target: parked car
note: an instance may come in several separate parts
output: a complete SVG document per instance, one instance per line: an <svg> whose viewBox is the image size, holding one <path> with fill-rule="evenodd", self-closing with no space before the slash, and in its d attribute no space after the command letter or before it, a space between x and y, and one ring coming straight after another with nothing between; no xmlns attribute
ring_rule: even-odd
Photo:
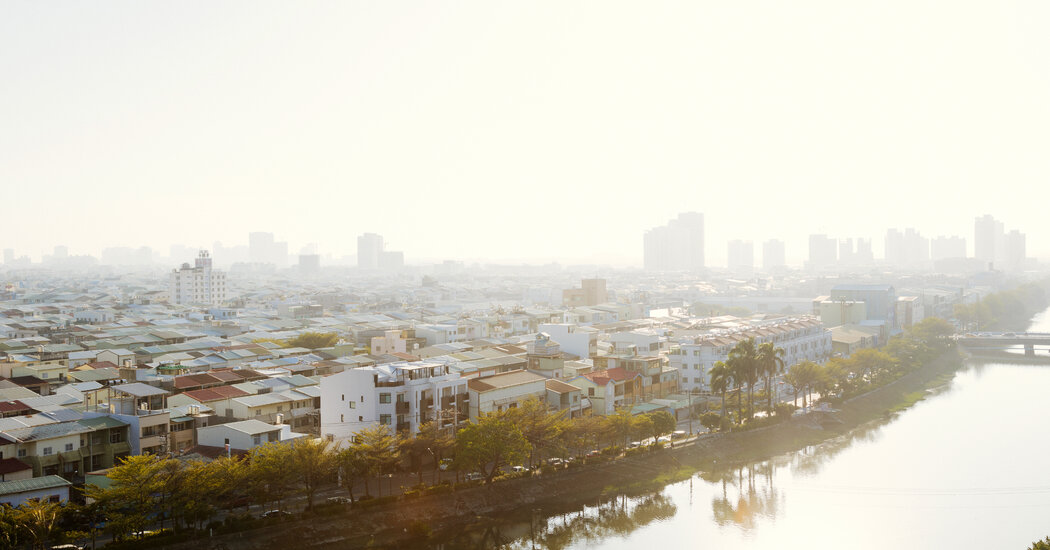
<svg viewBox="0 0 1050 550"><path fill-rule="evenodd" d="M670 443L672 439L670 436L662 436L657 439L657 443Z"/></svg>
<svg viewBox="0 0 1050 550"><path fill-rule="evenodd" d="M346 497L340 496L336 496L334 497L330 497L325 501L330 504L346 505L352 503L351 499Z"/></svg>
<svg viewBox="0 0 1050 550"><path fill-rule="evenodd" d="M290 517L292 514L286 511L280 510L271 510L264 513L259 517L268 519L277 518Z"/></svg>
<svg viewBox="0 0 1050 550"><path fill-rule="evenodd" d="M592 458L597 457L601 455L601 452L597 449L595 449L590 451L586 454L587 459L588 458Z"/></svg>
<svg viewBox="0 0 1050 550"><path fill-rule="evenodd" d="M642 446L642 442L638 441L632 441L628 446L629 449L633 449Z"/></svg>
<svg viewBox="0 0 1050 550"><path fill-rule="evenodd" d="M439 469L443 471L447 470L451 467L452 463L452 459L448 458L443 458L439 463Z"/></svg>
<svg viewBox="0 0 1050 550"><path fill-rule="evenodd" d="M511 471L514 473L524 473L530 471L525 467L521 465L511 466Z"/></svg>
<svg viewBox="0 0 1050 550"><path fill-rule="evenodd" d="M479 472L471 472L465 475L466 481L476 481L483 480L486 478Z"/></svg>
<svg viewBox="0 0 1050 550"><path fill-rule="evenodd" d="M687 432L683 430L676 430L678 431L674 431L671 435L672 439L679 439L683 438L687 436Z"/></svg>

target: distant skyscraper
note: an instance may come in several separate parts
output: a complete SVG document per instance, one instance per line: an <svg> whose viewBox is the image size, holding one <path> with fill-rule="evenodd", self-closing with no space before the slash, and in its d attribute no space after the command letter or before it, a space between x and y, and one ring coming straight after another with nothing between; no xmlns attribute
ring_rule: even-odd
<svg viewBox="0 0 1050 550"><path fill-rule="evenodd" d="M253 232L249 234L249 261L253 263L266 264L271 264L277 267L286 267L288 264L288 243L284 241L275 241L273 233L261 232Z"/></svg>
<svg viewBox="0 0 1050 550"><path fill-rule="evenodd" d="M730 271L749 271L754 269L754 256L753 245L752 241L732 240L728 242L727 253L727 266Z"/></svg>
<svg viewBox="0 0 1050 550"><path fill-rule="evenodd" d="M784 242L776 239L772 239L763 243L763 254L762 265L763 269L767 270L786 266L786 259L785 246Z"/></svg>
<svg viewBox="0 0 1050 550"><path fill-rule="evenodd" d="M975 219L974 252L974 257L989 265L994 264L997 259L997 248L1001 246L1002 241L1004 237L1004 228L1002 223L997 221L990 215L986 215Z"/></svg>
<svg viewBox="0 0 1050 550"><path fill-rule="evenodd" d="M963 258L967 258L966 249L966 243L965 239L957 236L940 236L931 240L931 260L938 261L948 259Z"/></svg>
<svg viewBox="0 0 1050 550"><path fill-rule="evenodd" d="M654 228L646 232L643 241L643 261L645 269L660 271L692 271L704 269L704 225L703 214L695 212L680 213L677 218L669 221L667 225Z"/></svg>
<svg viewBox="0 0 1050 550"><path fill-rule="evenodd" d="M367 233L357 237L357 264L359 268L366 269L378 269L380 258L384 248L384 243L383 239L379 234Z"/></svg>
<svg viewBox="0 0 1050 550"><path fill-rule="evenodd" d="M902 233L896 229L889 229L886 236L885 247L885 259L888 264L900 267L915 267L924 265L930 261L930 241L913 228L908 228Z"/></svg>
<svg viewBox="0 0 1050 550"><path fill-rule="evenodd" d="M1004 236L1003 269L1018 270L1023 269L1026 261L1026 236L1017 230L1013 230Z"/></svg>
<svg viewBox="0 0 1050 550"><path fill-rule="evenodd" d="M3 256L4 264L9 265L13 264L15 259L15 251L12 249L3 249Z"/></svg>
<svg viewBox="0 0 1050 550"><path fill-rule="evenodd" d="M372 233L367 233L357 237L357 264L360 269L373 269L396 270L401 269L404 265L404 253L399 251L385 251L385 242L382 236Z"/></svg>
<svg viewBox="0 0 1050 550"><path fill-rule="evenodd" d="M809 236L809 258L807 266L810 269L822 269L834 265L837 261L837 243L835 239L830 238L823 234L814 234Z"/></svg>

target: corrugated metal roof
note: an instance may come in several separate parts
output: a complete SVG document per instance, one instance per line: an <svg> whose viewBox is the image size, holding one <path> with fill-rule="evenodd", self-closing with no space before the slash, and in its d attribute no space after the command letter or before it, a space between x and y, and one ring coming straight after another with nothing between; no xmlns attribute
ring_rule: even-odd
<svg viewBox="0 0 1050 550"><path fill-rule="evenodd" d="M14 494L46 489L71 486L73 484L58 475L50 475L41 477L19 480L0 482L0 495Z"/></svg>

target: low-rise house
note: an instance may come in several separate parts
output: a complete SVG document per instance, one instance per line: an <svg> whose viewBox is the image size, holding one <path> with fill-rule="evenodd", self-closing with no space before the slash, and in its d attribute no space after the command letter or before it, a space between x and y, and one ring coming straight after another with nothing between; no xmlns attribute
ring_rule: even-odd
<svg viewBox="0 0 1050 550"><path fill-rule="evenodd" d="M0 482L0 505L19 506L30 500L41 500L58 503L63 503L69 501L69 488L73 485L68 481L57 475L49 475L35 478Z"/></svg>
<svg viewBox="0 0 1050 550"><path fill-rule="evenodd" d="M571 385L581 388L590 401L593 414L606 415L613 414L618 408L631 406L637 402L641 401L643 389L641 373L628 371L622 368L614 368L590 372L566 381Z"/></svg>
<svg viewBox="0 0 1050 550"><path fill-rule="evenodd" d="M483 414L497 412L516 407L521 403L529 399L546 400L547 391L546 386L547 378L525 370L518 370L501 374L468 380L469 406L469 417L473 422Z"/></svg>

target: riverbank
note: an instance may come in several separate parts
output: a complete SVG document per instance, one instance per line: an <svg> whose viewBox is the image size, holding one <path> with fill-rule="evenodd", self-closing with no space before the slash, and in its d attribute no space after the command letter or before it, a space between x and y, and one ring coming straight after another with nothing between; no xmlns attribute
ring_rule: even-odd
<svg viewBox="0 0 1050 550"><path fill-rule="evenodd" d="M501 538L515 536L508 526L527 525L533 511L541 510L546 514L571 511L622 494L635 495L651 492L700 472L706 476L840 437L869 422L883 421L924 397L928 389L946 383L962 364L960 356L952 351L892 383L840 404L833 412L812 412L765 428L702 437L690 444L524 479L507 480L490 487L457 488L454 492L398 500L389 504L354 510L335 509L289 521L276 521L256 529L167 546L178 550L196 548L225 548L231 550L248 550L294 546L300 548L418 548L456 541L451 547L491 547L490 527L500 526Z"/></svg>

